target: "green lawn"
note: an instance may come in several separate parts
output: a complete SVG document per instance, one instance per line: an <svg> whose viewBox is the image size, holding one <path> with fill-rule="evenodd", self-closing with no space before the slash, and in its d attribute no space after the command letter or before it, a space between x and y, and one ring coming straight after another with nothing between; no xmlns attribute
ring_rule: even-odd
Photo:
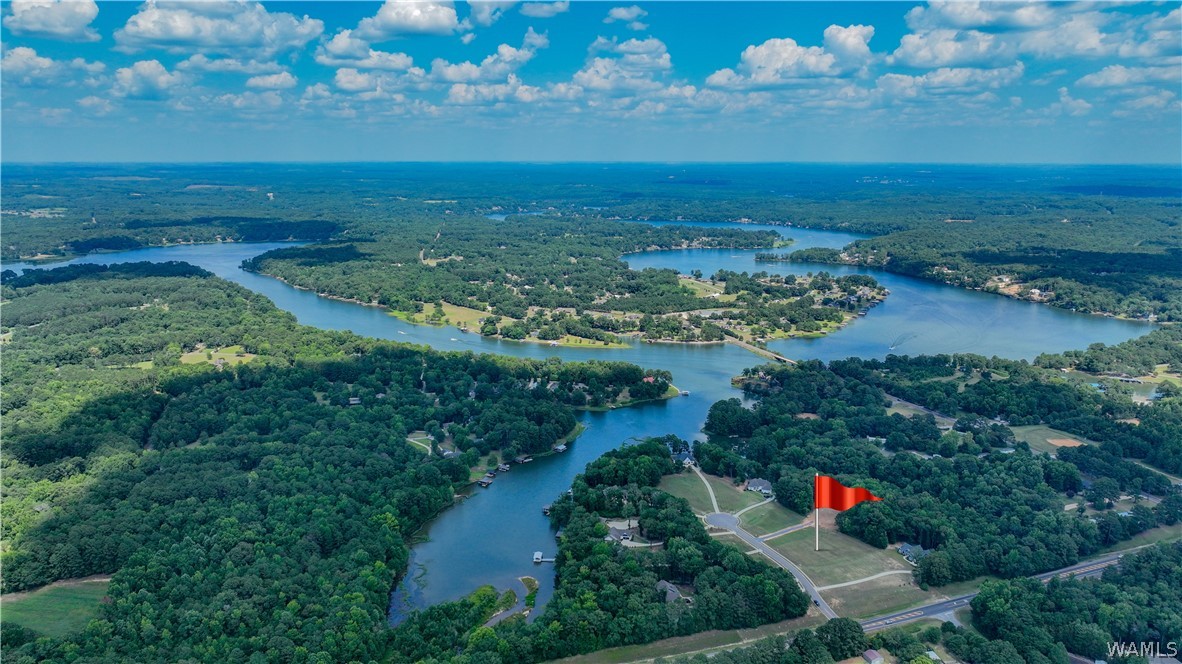
<svg viewBox="0 0 1182 664"><path fill-rule="evenodd" d="M767 541L770 545L800 567L820 587L859 579L890 570L907 570L912 569L896 551L873 548L860 541L835 531L825 529L821 534L821 551L814 551L814 530L804 529ZM908 575L891 575L905 580Z"/></svg>
<svg viewBox="0 0 1182 664"><path fill-rule="evenodd" d="M1028 425L1026 426L1014 426L1010 427L1018 439L1028 443L1032 451L1054 455L1061 446L1053 444L1048 441L1055 440L1059 441L1071 440L1086 444L1091 443L1088 439L1043 425Z"/></svg>
<svg viewBox="0 0 1182 664"><path fill-rule="evenodd" d="M247 363L254 359L257 355L245 352L241 346L236 345L215 350L211 349L198 350L183 354L180 359L182 364L215 363L219 360L223 360L225 364L234 365Z"/></svg>
<svg viewBox="0 0 1182 664"><path fill-rule="evenodd" d="M863 618L892 612L939 599L944 596L943 593L923 591L913 580L910 575L898 574L875 579L851 586L821 591L826 600L836 612L843 616L857 618Z"/></svg>
<svg viewBox="0 0 1182 664"><path fill-rule="evenodd" d="M101 600L106 594L109 581L64 581L27 593L16 593L0 597L0 622L12 622L50 637L62 637L82 630L97 613Z"/></svg>
<svg viewBox="0 0 1182 664"><path fill-rule="evenodd" d="M662 478L658 488L670 494L686 499L694 511L700 514L706 514L714 511L704 485L692 471L687 471L680 474L668 475Z"/></svg>
<svg viewBox="0 0 1182 664"><path fill-rule="evenodd" d="M803 520L802 516L784 507L775 501L746 512L740 517L742 527L749 532L758 536L765 535L799 523Z"/></svg>
<svg viewBox="0 0 1182 664"><path fill-rule="evenodd" d="M661 489L687 499L694 510L704 514L714 511L708 492L698 475L690 469L683 473L675 476L666 476L660 485ZM703 475L713 489L720 510L732 513L763 501L765 497L754 492L745 491L731 483L729 479L708 475Z"/></svg>
<svg viewBox="0 0 1182 664"><path fill-rule="evenodd" d="M808 615L796 619L774 623L751 629L709 631L687 636L669 638L646 644L605 649L588 654L552 661L565 664L622 664L632 662L648 661L661 657L669 657L683 654L727 650L773 635L791 633L821 624L825 620L816 612L811 610Z"/></svg>
<svg viewBox="0 0 1182 664"><path fill-rule="evenodd" d="M1172 526L1161 526L1143 532L1129 540L1119 542L1102 550L1101 553L1130 549L1134 547L1162 542L1170 542L1182 540L1182 529L1177 525Z"/></svg>
<svg viewBox="0 0 1182 664"><path fill-rule="evenodd" d="M716 535L711 538L714 540L729 545L739 550L745 554L752 550L752 547L737 536L729 533L728 534ZM766 560L761 557L760 555L760 559Z"/></svg>
<svg viewBox="0 0 1182 664"><path fill-rule="evenodd" d="M893 405L887 409L887 415L899 414L905 417L909 417L923 414L923 411L901 402L893 402Z"/></svg>
<svg viewBox="0 0 1182 664"><path fill-rule="evenodd" d="M732 513L765 500L764 496L755 492L744 491L739 487L732 484L730 480L705 474L713 489L721 511Z"/></svg>

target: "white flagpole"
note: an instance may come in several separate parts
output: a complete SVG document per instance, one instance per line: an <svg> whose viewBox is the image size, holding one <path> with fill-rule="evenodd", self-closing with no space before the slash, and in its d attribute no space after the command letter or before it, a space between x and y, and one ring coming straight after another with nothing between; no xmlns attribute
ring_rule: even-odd
<svg viewBox="0 0 1182 664"><path fill-rule="evenodd" d="M815 533L815 551L819 551L819 508L816 504L816 500L814 500L814 511ZM819 483L819 473L815 473L814 493L816 494Z"/></svg>

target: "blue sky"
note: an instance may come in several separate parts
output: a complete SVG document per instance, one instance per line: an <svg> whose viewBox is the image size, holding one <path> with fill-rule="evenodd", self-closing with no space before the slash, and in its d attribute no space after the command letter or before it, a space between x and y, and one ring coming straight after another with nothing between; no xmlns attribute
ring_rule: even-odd
<svg viewBox="0 0 1182 664"><path fill-rule="evenodd" d="M4 161L858 161L1182 164L1182 9L1178 3L870 2L407 2L117 2L20 0L4 3L1 107Z"/></svg>

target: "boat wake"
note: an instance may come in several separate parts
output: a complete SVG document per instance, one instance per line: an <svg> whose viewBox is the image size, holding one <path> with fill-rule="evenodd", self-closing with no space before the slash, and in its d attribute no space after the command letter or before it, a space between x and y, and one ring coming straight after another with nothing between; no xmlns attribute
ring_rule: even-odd
<svg viewBox="0 0 1182 664"><path fill-rule="evenodd" d="M889 345L889 350L894 350L901 345L917 337L919 333L905 333L896 337Z"/></svg>

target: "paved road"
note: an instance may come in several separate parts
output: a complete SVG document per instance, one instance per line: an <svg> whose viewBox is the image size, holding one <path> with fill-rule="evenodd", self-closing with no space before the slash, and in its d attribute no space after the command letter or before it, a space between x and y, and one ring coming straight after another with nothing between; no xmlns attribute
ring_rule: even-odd
<svg viewBox="0 0 1182 664"><path fill-rule="evenodd" d="M925 618L929 618L952 612L968 605L978 593L970 593L923 606L917 607L880 617L861 621L862 629L869 632L901 625ZM1032 577L1048 582L1051 578L1084 577L1099 576L1105 568L1118 563L1124 553L1114 553L1095 559Z"/></svg>
<svg viewBox="0 0 1182 664"><path fill-rule="evenodd" d="M774 498L767 498L761 502L748 506L734 513L735 516L740 516L745 513L749 511L767 504L774 501Z"/></svg>
<svg viewBox="0 0 1182 664"><path fill-rule="evenodd" d="M705 516L706 523L712 526L728 530L752 547L760 552L775 563L793 574L799 584L812 599L826 617L831 619L838 617L835 611L831 608L820 594L812 581L803 571L784 556L754 535L741 528L738 517L732 514L717 512Z"/></svg>
<svg viewBox="0 0 1182 664"><path fill-rule="evenodd" d="M716 497L712 487L708 480L696 465L690 465L692 469L703 483L707 489L710 500L716 513L721 513L721 510L716 499Z"/></svg>
<svg viewBox="0 0 1182 664"><path fill-rule="evenodd" d="M892 575L905 574L911 575L914 570L907 569L905 570L892 570L886 571L866 577L845 582L830 585L818 588L818 590L827 590L857 585L872 580Z"/></svg>
<svg viewBox="0 0 1182 664"><path fill-rule="evenodd" d="M766 542L770 540L805 528L809 528L813 526L811 519L806 518L804 522L761 536L760 539Z"/></svg>

